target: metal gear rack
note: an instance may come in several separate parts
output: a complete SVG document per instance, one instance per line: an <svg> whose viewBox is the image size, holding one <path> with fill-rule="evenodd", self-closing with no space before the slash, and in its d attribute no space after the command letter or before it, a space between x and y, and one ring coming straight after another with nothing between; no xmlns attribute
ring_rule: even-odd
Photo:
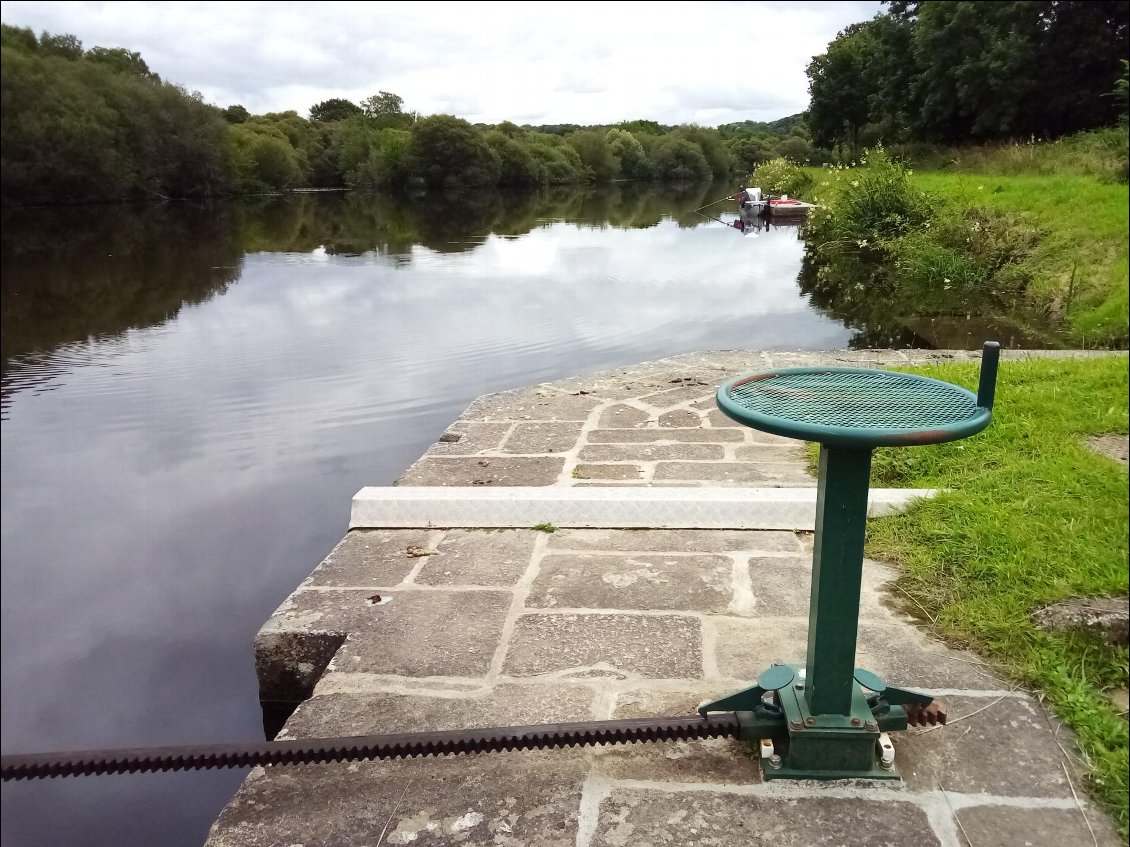
<svg viewBox="0 0 1130 847"><path fill-rule="evenodd" d="M423 756L733 736L757 743L765 778L862 778L895 779L894 750L887 733L912 726L945 723L945 712L930 694L890 686L873 672L854 667L871 458L874 447L920 445L957 440L979 432L991 422L1000 345L989 341L984 345L978 393L926 377L860 368L790 368L749 374L724 382L717 394L718 407L735 421L763 431L821 443L806 665L775 664L761 673L755 685L701 706L695 716L617 720L260 743L0 756L0 774L4 781L67 776L405 758Z"/></svg>

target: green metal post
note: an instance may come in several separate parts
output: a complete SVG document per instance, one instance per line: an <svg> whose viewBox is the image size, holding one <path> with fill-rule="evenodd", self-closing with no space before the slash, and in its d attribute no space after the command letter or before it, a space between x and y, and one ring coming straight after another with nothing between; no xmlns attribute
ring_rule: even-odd
<svg viewBox="0 0 1130 847"><path fill-rule="evenodd" d="M986 341L983 346L983 352L981 364L977 397L977 406L991 410L994 404L996 383L999 364L1000 346L997 341Z"/></svg>
<svg viewBox="0 0 1130 847"><path fill-rule="evenodd" d="M850 715L855 684L853 679L857 634L871 456L871 449L843 449L821 445L815 529L805 693L809 709L815 715Z"/></svg>

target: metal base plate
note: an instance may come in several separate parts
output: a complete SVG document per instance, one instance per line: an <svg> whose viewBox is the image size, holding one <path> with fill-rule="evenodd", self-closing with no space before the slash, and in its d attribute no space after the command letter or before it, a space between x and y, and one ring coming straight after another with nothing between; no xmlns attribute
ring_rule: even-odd
<svg viewBox="0 0 1130 847"><path fill-rule="evenodd" d="M776 694L788 727L788 738L777 752L781 759L780 767L774 768L769 761L762 759L764 779L901 779L896 769L881 768L878 747L880 728L868 705L862 688L856 683L852 696L851 713L847 715L813 715L807 705L801 667L794 667L794 683L776 690Z"/></svg>

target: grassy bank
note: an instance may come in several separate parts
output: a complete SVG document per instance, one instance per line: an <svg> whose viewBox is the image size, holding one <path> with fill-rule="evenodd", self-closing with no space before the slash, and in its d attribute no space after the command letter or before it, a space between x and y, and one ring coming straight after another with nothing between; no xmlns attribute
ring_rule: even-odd
<svg viewBox="0 0 1130 847"><path fill-rule="evenodd" d="M954 209L982 206L1006 213L1017 213L1039 233L1035 247L1023 261L1032 281L1030 291L1051 317L1062 320L1069 330L1064 342L1069 346L1125 345L1130 301L1128 297L1128 229L1130 225L1130 194L1126 185L1104 183L1087 176L1023 174L1005 175L933 171L912 173L911 184L941 198Z"/></svg>
<svg viewBox="0 0 1130 847"><path fill-rule="evenodd" d="M1130 316L1130 269L1127 235L1130 225L1130 193L1126 184L1115 181L1124 168L1126 130L1104 130L1055 143L974 148L925 159L945 169L915 170L898 164L880 150L872 154L866 164L855 168L799 169L778 161L759 169L752 178L786 186L787 192L821 204L809 219L809 251L820 275L815 285L847 315L861 310L851 299L883 302L890 313L941 315L982 314L1012 317L1035 328L1035 337L1053 336L1065 347L1127 347Z"/></svg>
<svg viewBox="0 0 1130 847"><path fill-rule="evenodd" d="M1106 692L1127 686L1128 651L1089 637L1048 634L1032 623L1028 615L1039 606L1066 598L1126 595L1128 580L1128 469L1086 447L1082 440L1091 435L1127 432L1127 359L1118 355L1099 359L1005 362L1001 368L994 422L987 431L964 441L927 447L876 450L872 486L944 487L953 489L902 514L869 523L868 555L901 565L900 587L914 600L907 611L930 616L930 624L945 640L972 648L993 661L1004 674L1040 694L1075 731L1092 768L1087 780L1094 796L1117 817L1125 838L1128 824L1127 718L1115 710ZM947 365L911 370L976 389L977 366Z"/></svg>

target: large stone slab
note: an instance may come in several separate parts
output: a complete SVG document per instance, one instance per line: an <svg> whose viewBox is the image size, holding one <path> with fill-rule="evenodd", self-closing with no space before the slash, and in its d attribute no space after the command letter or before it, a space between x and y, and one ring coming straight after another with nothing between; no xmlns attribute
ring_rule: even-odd
<svg viewBox="0 0 1130 847"><path fill-rule="evenodd" d="M761 781L760 768L749 743L726 738L683 741L669 741L598 748L595 765L604 776L614 779L644 780L685 783L751 784ZM727 688L705 683L695 687L677 690L638 689L618 694L612 718L636 718L693 714L701 703L730 693Z"/></svg>
<svg viewBox="0 0 1130 847"><path fill-rule="evenodd" d="M564 458L539 457L440 458L428 456L414 464L395 484L406 486L465 486L482 485L505 486L550 486L557 481L564 465Z"/></svg>
<svg viewBox="0 0 1130 847"><path fill-rule="evenodd" d="M599 417L598 424L599 428L631 428L644 426L651 418L649 413L634 407L625 405L614 405L604 410Z"/></svg>
<svg viewBox="0 0 1130 847"><path fill-rule="evenodd" d="M724 456L723 446L716 444L691 444L591 444L580 449L579 459L586 462L626 461L652 461L677 459L684 460L721 460Z"/></svg>
<svg viewBox="0 0 1130 847"><path fill-rule="evenodd" d="M776 445L758 444L738 447L735 451L735 458L739 461L758 463L780 464L795 463L804 469L806 457L801 443L797 442L791 445ZM715 430L719 432L726 432L726 430Z"/></svg>
<svg viewBox="0 0 1130 847"><path fill-rule="evenodd" d="M589 608L723 612L728 606L732 597L733 567L730 558L708 555L610 555L567 554L547 556L541 560L538 573L526 601L528 608Z"/></svg>
<svg viewBox="0 0 1130 847"><path fill-rule="evenodd" d="M309 765L254 771L214 824L207 843L208 847L276 847L301 844L305 847L356 847L360 845L506 845L540 847L574 847L582 784L587 767L584 755L573 750L505 753L342 765Z"/></svg>
<svg viewBox="0 0 1130 847"><path fill-rule="evenodd" d="M507 422L493 423L470 421L455 421L441 437L441 440L428 449L428 455L443 456L468 455L483 451L497 450L503 438L510 430L513 425Z"/></svg>
<svg viewBox="0 0 1130 847"><path fill-rule="evenodd" d="M748 559L748 573L754 600L754 614L778 617L808 617L812 576L811 554L794 557L753 556ZM865 560L861 584L859 619L866 622L887 622L893 614L884 602L886 595L882 586L894 577L892 572L876 563Z"/></svg>
<svg viewBox="0 0 1130 847"><path fill-rule="evenodd" d="M1101 847L1116 847L1125 843L1119 836L1107 816L1091 808L1085 820L1083 812L1077 809L1023 808L987 805L961 809L956 812L969 843L976 845L993 845L997 847L1031 847L1035 845L1091 845L1096 843Z"/></svg>
<svg viewBox="0 0 1130 847"><path fill-rule="evenodd" d="M522 389L496 394L483 396L474 401L461 417L468 420L498 421L503 420L542 420L585 421L592 410L603 402L602 398L589 394L571 394L542 389Z"/></svg>
<svg viewBox="0 0 1130 847"><path fill-rule="evenodd" d="M927 847L940 844L923 809L909 802L813 796L800 799L785 797L747 796L719 791L672 792L631 788L613 788L601 803L592 847L629 847L633 845L696 845L700 847L732 847L737 844L765 847L842 847L846 844Z"/></svg>
<svg viewBox="0 0 1130 847"><path fill-rule="evenodd" d="M916 790L936 790L938 783L946 790L1007 796L1071 798L1071 789L1062 765L1068 761L1057 744L1051 725L1039 704L1027 697L1008 696L995 701L982 698L945 697L950 724L945 727L905 734L897 740L896 763L906 784Z"/></svg>
<svg viewBox="0 0 1130 847"><path fill-rule="evenodd" d="M717 392L718 383L691 379L686 384L660 392L640 397L638 401L657 409L666 409L674 406L681 405L713 396Z"/></svg>
<svg viewBox="0 0 1130 847"><path fill-rule="evenodd" d="M481 676L487 673L499 644L503 623L511 604L511 593L499 591L401 591L391 593L388 604L374 605L348 618L350 636L333 660L332 668L343 671L423 676Z"/></svg>
<svg viewBox="0 0 1130 847"><path fill-rule="evenodd" d="M743 436L740 430L699 428L695 429L675 428L662 429L647 428L643 429L600 429L589 432L586 438L590 444L626 443L655 443L659 442L704 443L742 442Z"/></svg>
<svg viewBox="0 0 1130 847"><path fill-rule="evenodd" d="M803 465L795 462L783 463L716 462L661 461L656 467L655 476L656 480L692 480L709 481L718 485L815 487L817 480L806 472Z"/></svg>
<svg viewBox="0 0 1130 847"><path fill-rule="evenodd" d="M428 585L477 585L506 587L514 585L529 566L535 543L540 534L534 530L514 529L454 529L446 532L437 549L437 555L429 557L415 578L416 583Z"/></svg>
<svg viewBox="0 0 1130 847"><path fill-rule="evenodd" d="M702 419L701 413L687 409L677 409L663 414L658 417L659 426L664 427L701 427Z"/></svg>
<svg viewBox="0 0 1130 847"><path fill-rule="evenodd" d="M640 677L685 679L702 677L701 631L698 618L678 615L560 614L528 614L518 617L505 661L504 674L523 677L551 674L580 677L609 676L624 678Z"/></svg>
<svg viewBox="0 0 1130 847"><path fill-rule="evenodd" d="M513 431L507 438L502 448L503 452L521 454L546 454L563 453L573 448L581 434L582 423L578 422L555 422L541 423L522 423L515 425Z"/></svg>
<svg viewBox="0 0 1130 847"><path fill-rule="evenodd" d="M770 553L802 553L804 549L796 533L780 531L680 530L639 530L565 529L552 534L548 543L549 549L601 551L686 552L716 553L744 551Z"/></svg>
<svg viewBox="0 0 1130 847"><path fill-rule="evenodd" d="M355 529L346 534L308 579L307 584L317 586L359 587L364 586L393 586L403 581L419 561L408 554L410 548L427 548L430 536L427 530L375 530Z"/></svg>
<svg viewBox="0 0 1130 847"><path fill-rule="evenodd" d="M578 464L573 471L573 478L577 479L598 480L639 480L642 475L642 470L638 465L632 464Z"/></svg>
<svg viewBox="0 0 1130 847"><path fill-rule="evenodd" d="M455 690L407 694L383 691L339 693L316 696L302 704L287 723L285 737L294 738L335 736L343 726L360 735L579 721L592 719L593 690L588 686L559 684L555 685L515 685L483 686L476 690Z"/></svg>

